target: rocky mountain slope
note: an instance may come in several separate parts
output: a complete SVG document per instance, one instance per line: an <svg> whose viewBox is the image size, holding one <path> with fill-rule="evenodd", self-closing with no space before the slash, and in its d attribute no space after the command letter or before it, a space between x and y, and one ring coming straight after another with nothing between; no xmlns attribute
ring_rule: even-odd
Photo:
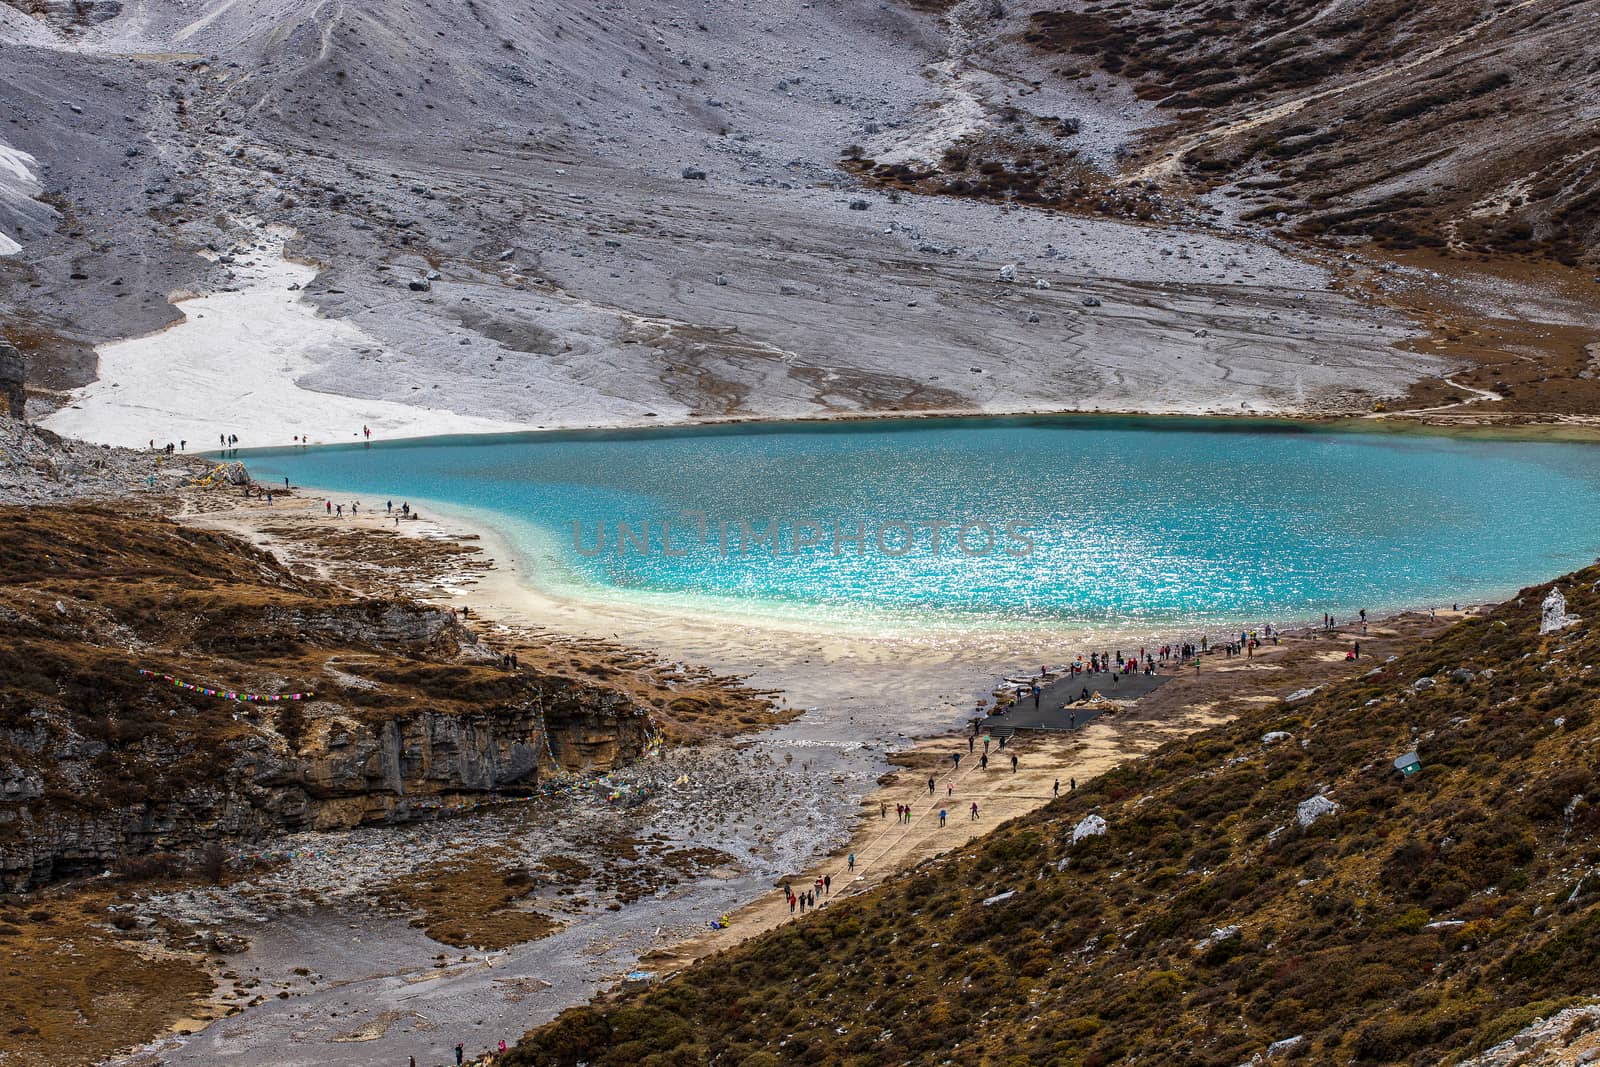
<svg viewBox="0 0 1600 1067"><path fill-rule="evenodd" d="M1487 1048L1600 991L1600 670L1600 566L1558 581L1567 601L1559 611L1541 585L1357 679L1288 701L1232 707L1239 717L1114 771L891 884L830 906L706 961L657 987L570 1012L525 1039L509 1063L1124 1063L1233 1065L1280 1058L1324 1063L1433 1064ZM1594 1013L1567 1014L1559 1036L1534 1027L1512 1050L1554 1040L1587 1048ZM1504 1048L1481 1062L1508 1062Z"/></svg>
<svg viewBox="0 0 1600 1067"><path fill-rule="evenodd" d="M1013 4L945 4L946 17L963 29L967 63L1025 86L988 107L1010 115L954 142L928 166L878 165L875 176L937 191L1149 217L1177 212L1198 192L1216 213L1307 238L1373 238L1400 248L1423 246L1499 254L1533 253L1572 265L1600 263L1600 59L1592 43L1600 29L1600 11L1582 0L1381 0L1294 0L1284 3L1122 0L1093 3L1028 0ZM1094 166L1077 115L1057 113L1062 87L1099 81L1098 96L1129 90L1156 110L1119 151L1114 167Z"/></svg>
<svg viewBox="0 0 1600 1067"><path fill-rule="evenodd" d="M185 529L153 518L91 509L0 509L0 880L5 892L20 892L67 876L104 871L157 852L196 856L211 846L268 839L278 833L421 820L495 794L527 795L549 770L609 767L639 756L647 742L648 710L631 692L546 665L509 670L452 612L398 601L356 598L330 584L305 580L236 540ZM172 684L163 674L208 689L264 694L311 693L301 701L238 702Z"/></svg>
<svg viewBox="0 0 1600 1067"><path fill-rule="evenodd" d="M12 110L0 133L36 193L0 198L0 225L21 247L0 261L0 327L25 354L39 411L60 404L97 375L96 346L178 320L185 292L257 297L251 320L295 300L360 333L302 324L232 340L239 372L289 374L303 390L542 426L878 411L1362 409L1447 365L1389 347L1408 332L1405 319L1333 290L1334 274L1260 238L1260 226L1220 226L1185 208L1154 229L1109 216L1072 219L982 202L868 190L838 163L853 144L877 160L938 158L971 130L1006 131L1009 98L1053 116L1060 141L1102 172L1159 110L1111 81L1059 83L1033 94L1023 72L992 73L969 63L964 25L936 11L883 3L540 4L247 0L222 3L130 2L70 18L76 7L0 4L0 87ZM146 395L120 376L105 383L142 422L122 440L201 439L210 373ZM312 283L260 292L245 262L277 255L267 225L292 228L288 254L323 268ZM179 326L151 358L183 365L192 357ZM253 444L284 418L279 404L249 413ZM335 426L294 426L328 440Z"/></svg>

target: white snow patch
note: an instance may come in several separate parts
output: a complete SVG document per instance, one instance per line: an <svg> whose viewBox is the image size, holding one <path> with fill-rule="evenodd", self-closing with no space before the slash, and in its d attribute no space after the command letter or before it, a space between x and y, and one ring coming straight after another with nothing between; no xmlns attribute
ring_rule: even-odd
<svg viewBox="0 0 1600 1067"><path fill-rule="evenodd" d="M195 448L208 448L220 433L237 434L245 447L291 444L295 435L308 435L314 444L358 440L365 425L379 438L516 431L525 425L383 400L359 398L304 388L297 383L316 368L320 357L360 348L382 349L383 345L349 322L324 318L289 285L304 286L315 278L318 269L285 260L282 247L290 232L272 227L264 233L268 248L234 270L241 289L182 300L186 320L153 334L99 346L99 380L75 392L71 403L42 420L49 430L95 442L136 448L185 439Z"/></svg>
<svg viewBox="0 0 1600 1067"><path fill-rule="evenodd" d="M31 167L37 166L37 159L0 141L0 204L20 205L32 199L43 188ZM22 244L0 229L0 256L14 255L21 250Z"/></svg>

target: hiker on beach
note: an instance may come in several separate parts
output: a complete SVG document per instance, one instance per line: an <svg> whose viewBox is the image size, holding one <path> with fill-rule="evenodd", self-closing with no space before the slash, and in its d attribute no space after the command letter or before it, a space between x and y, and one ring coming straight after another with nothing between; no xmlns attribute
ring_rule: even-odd
<svg viewBox="0 0 1600 1067"><path fill-rule="evenodd" d="M985 754L980 757L980 769L986 770L987 766L987 755Z"/></svg>
<svg viewBox="0 0 1600 1067"><path fill-rule="evenodd" d="M940 827L944 827L946 824L947 813L945 809L940 809L939 814L939 823Z"/></svg>
<svg viewBox="0 0 1600 1067"><path fill-rule="evenodd" d="M855 856L854 852L850 852L847 858L847 869L852 872L853 872L855 865Z"/></svg>
<svg viewBox="0 0 1600 1067"><path fill-rule="evenodd" d="M935 780L932 775L928 780L928 789L930 797L935 791Z"/></svg>
<svg viewBox="0 0 1600 1067"><path fill-rule="evenodd" d="M1053 791L1053 795L1058 798L1060 790L1059 787L1060 785L1058 777L1054 782Z"/></svg>
<svg viewBox="0 0 1600 1067"><path fill-rule="evenodd" d="M970 812L970 821L976 821L979 816L979 808L977 802L975 801L971 803Z"/></svg>
<svg viewBox="0 0 1600 1067"><path fill-rule="evenodd" d="M1011 762L1013 773L1016 774L1018 770L1019 757L1014 753L1011 757Z"/></svg>
<svg viewBox="0 0 1600 1067"><path fill-rule="evenodd" d="M831 875L824 875L822 881L825 895L831 895Z"/></svg>
<svg viewBox="0 0 1600 1067"><path fill-rule="evenodd" d="M462 1067L464 1049L462 1043L457 1043L454 1049L456 1065L456 1067Z"/></svg>

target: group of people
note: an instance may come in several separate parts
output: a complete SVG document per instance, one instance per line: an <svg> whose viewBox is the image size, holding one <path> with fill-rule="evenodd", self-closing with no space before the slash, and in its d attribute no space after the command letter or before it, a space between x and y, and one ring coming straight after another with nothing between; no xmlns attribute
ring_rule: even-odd
<svg viewBox="0 0 1600 1067"><path fill-rule="evenodd" d="M831 875L824 874L817 877L813 886L796 893L789 881L785 881L783 889L791 914L798 912L802 914L809 909L816 909L820 897L831 896ZM848 863L852 870L854 866L854 853L852 852Z"/></svg>
<svg viewBox="0 0 1600 1067"><path fill-rule="evenodd" d="M492 1067L497 1057L506 1054L508 1050L507 1043L503 1040L499 1040L497 1050L492 1051L486 1047L473 1064L483 1067ZM463 1043L458 1042L453 1048L455 1067L464 1067L465 1061L465 1049ZM409 1067L418 1067L416 1059L414 1055L409 1058Z"/></svg>

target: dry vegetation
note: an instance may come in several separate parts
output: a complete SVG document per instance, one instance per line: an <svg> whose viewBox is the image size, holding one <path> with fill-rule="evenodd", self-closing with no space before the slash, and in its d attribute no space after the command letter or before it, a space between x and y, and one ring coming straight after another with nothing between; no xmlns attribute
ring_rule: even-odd
<svg viewBox="0 0 1600 1067"><path fill-rule="evenodd" d="M1290 1058L1319 1062L1430 1064L1489 1045L1600 983L1600 566L1560 581L1582 623L1547 637L1537 633L1542 586L1485 615L1467 619L1388 664L1294 703L1238 705L1236 721L1176 742L891 883L703 961L662 986L568 1013L524 1039L512 1064L842 1063L1089 1064L1135 1062L1233 1067L1278 1040L1302 1036ZM1302 828L1296 805L1322 794L1339 810ZM1072 829L1091 812L1105 817L1109 832L1072 843ZM1415 745L1423 769L1404 778L1391 761Z"/></svg>
<svg viewBox="0 0 1600 1067"><path fill-rule="evenodd" d="M561 923L523 903L536 883L537 874L529 870L510 849L503 848L436 864L391 883L383 898L385 903L419 912L413 923L435 941L459 947L497 950L544 937L560 928Z"/></svg>
<svg viewBox="0 0 1600 1067"><path fill-rule="evenodd" d="M116 909L126 896L122 889L99 887L91 891L53 895L0 904L0 1055L6 1062L50 1064L62 1067L100 1062L135 1035L154 1035L196 1011L212 989L212 981L194 953L166 949L152 941L151 932L135 922L135 913ZM28 1059L9 1060L9 1053L26 1053Z"/></svg>
<svg viewBox="0 0 1600 1067"><path fill-rule="evenodd" d="M693 665L666 663L655 655L609 641L499 626L488 639L495 653L517 653L520 665L539 673L558 674L624 694L637 705L650 709L652 721L669 745L735 735L792 720L800 711L776 705L770 692L752 689L738 679ZM260 508L233 514L235 501L200 500L189 503L225 522L240 520L297 574L328 578L352 592L372 597L398 597L419 589L469 586L493 566L473 537L415 537L380 526L354 522L330 524L306 512L286 510L264 519Z"/></svg>

